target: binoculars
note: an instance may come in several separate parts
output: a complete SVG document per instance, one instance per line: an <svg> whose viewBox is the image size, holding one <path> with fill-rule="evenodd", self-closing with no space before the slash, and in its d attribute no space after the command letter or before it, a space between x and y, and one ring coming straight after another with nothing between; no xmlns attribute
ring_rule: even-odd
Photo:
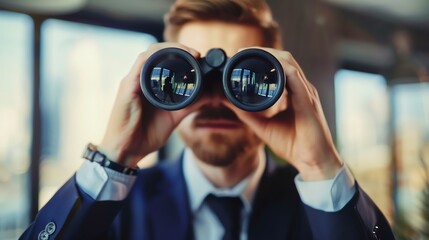
<svg viewBox="0 0 429 240"><path fill-rule="evenodd" d="M260 49L248 49L239 52L228 59L223 49L215 48L209 50L204 58L195 59L190 53L178 48L165 48L156 52L149 57L141 71L140 83L143 94L153 106L166 110L177 110L187 107L197 99L199 95L212 90L215 81L222 81L223 89L227 99L242 110L255 112L264 110L272 106L280 97L285 87L285 78L281 64L272 54Z"/></svg>

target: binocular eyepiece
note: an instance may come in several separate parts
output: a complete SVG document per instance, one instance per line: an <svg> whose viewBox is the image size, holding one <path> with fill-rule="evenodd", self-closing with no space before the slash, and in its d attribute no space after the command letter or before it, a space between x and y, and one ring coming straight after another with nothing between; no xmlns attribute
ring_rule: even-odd
<svg viewBox="0 0 429 240"><path fill-rule="evenodd" d="M187 107L195 101L201 92L203 93L211 81L222 81L223 89L228 100L241 109L252 112L265 110L273 105L280 97L285 87L285 78L281 64L272 54L260 49L249 49L241 51L228 59L225 53L222 49L215 48L208 51L205 58L195 59L190 53L178 48L166 48L156 52L149 57L141 71L140 82L143 93L149 102L159 108L166 110L176 110Z"/></svg>

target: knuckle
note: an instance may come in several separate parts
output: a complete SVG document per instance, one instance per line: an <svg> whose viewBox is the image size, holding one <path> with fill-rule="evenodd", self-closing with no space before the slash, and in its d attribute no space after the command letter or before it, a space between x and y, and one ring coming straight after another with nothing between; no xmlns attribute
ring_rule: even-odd
<svg viewBox="0 0 429 240"><path fill-rule="evenodd" d="M296 68L292 66L291 66L289 71L291 72L288 72L292 75L297 76L299 76L299 70Z"/></svg>
<svg viewBox="0 0 429 240"><path fill-rule="evenodd" d="M283 54L283 57L288 61L293 60L293 57L291 53L287 51L286 50Z"/></svg>
<svg viewBox="0 0 429 240"><path fill-rule="evenodd" d="M294 68L296 67L290 66L289 67L285 69L286 75L291 76L299 77L297 76L299 76L299 72L298 69Z"/></svg>
<svg viewBox="0 0 429 240"><path fill-rule="evenodd" d="M140 60L145 60L146 59L148 54L146 53L148 52L142 52L138 54L137 59Z"/></svg>

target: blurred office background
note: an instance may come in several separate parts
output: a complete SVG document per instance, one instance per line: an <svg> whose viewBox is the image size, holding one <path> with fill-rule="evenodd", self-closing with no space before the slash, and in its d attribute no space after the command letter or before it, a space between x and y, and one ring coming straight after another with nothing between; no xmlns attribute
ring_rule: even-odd
<svg viewBox="0 0 429 240"><path fill-rule="evenodd" d="M88 142L99 143L104 132L119 82L130 68L139 52L143 51L153 42L162 41L163 17L173 0L128 0L124 1L104 0L0 0L0 239L16 239L29 224L37 212L63 183L70 178L82 162L81 153ZM340 152L362 187L385 213L400 239L429 239L429 179L428 175L429 147L429 1L425 0L268 0L275 17L282 27L284 47L296 57L309 78L319 90L326 116ZM174 135L168 146L146 162L156 160L157 156L166 157L179 152Z"/></svg>

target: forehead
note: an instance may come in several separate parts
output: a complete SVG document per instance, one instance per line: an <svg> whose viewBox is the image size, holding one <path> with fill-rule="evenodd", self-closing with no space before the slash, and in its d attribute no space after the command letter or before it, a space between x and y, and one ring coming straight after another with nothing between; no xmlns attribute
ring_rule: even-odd
<svg viewBox="0 0 429 240"><path fill-rule="evenodd" d="M201 53L204 56L209 49L214 48L221 48L230 56L234 55L239 49L248 47L261 46L263 42L263 38L260 30L255 26L217 21L196 21L185 24L179 31L177 41L182 44L195 49Z"/></svg>

